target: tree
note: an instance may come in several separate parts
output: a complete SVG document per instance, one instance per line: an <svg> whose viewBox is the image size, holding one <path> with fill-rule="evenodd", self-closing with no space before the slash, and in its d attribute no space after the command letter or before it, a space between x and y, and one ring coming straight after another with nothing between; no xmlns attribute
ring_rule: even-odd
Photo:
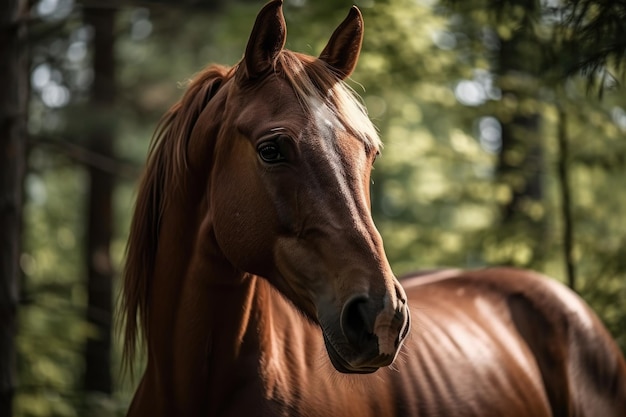
<svg viewBox="0 0 626 417"><path fill-rule="evenodd" d="M0 416L12 416L12 403L15 386L14 373L14 362L15 352L14 343L16 314L18 299L19 265L21 222L22 190L26 136L28 73L28 64L26 52L26 15L28 2L24 0L9 0L0 4L0 78L4 84L0 91L0 231L0 310Z"/></svg>
<svg viewBox="0 0 626 417"><path fill-rule="evenodd" d="M574 57L571 67L565 69L571 73L580 70L587 74L590 83L594 83L596 78L600 79L599 91L602 93L607 78L624 79L626 72L626 0L613 1L585 0L567 0L557 12L563 14L563 32L570 48L569 55Z"/></svg>
<svg viewBox="0 0 626 417"><path fill-rule="evenodd" d="M111 378L111 350L113 271L111 263L110 246L113 227L113 209L112 200L114 181L112 174L92 166L88 166L89 184L88 197L86 261L87 269L87 321L95 330L94 335L86 341L84 387L86 392L97 392L110 396L113 390ZM110 119L115 99L115 80L114 35L115 9L96 9L88 7L84 10L84 22L93 28L93 62L94 78L91 90L90 108L93 113L102 115L104 121ZM112 123L100 121L99 126L88 133L88 145L91 151L98 155L110 158L113 153L114 127Z"/></svg>
<svg viewBox="0 0 626 417"><path fill-rule="evenodd" d="M489 263L505 262L511 254L524 260L517 265L534 267L560 277L583 296L601 316L622 347L626 347L623 334L624 310L623 278L626 270L622 261L625 230L614 213L622 200L611 179L624 172L623 133L626 129L623 94L604 94L624 76L625 58L626 3L589 0L565 0L552 10L544 3L528 0L464 1L446 0L449 10L460 12L453 21L467 22L461 31L479 45L474 55L484 55L486 50L499 51L489 68L501 89L503 97L484 109L500 118L502 146L499 155L499 173L503 179L508 178L503 220L518 218L505 229L497 227L484 234L490 241L482 247L492 247ZM589 94L589 86L597 86L601 100L597 100ZM507 237L511 245L505 245L492 235ZM495 36L485 36L487 26ZM587 91L583 91L586 77Z"/></svg>
<svg viewBox="0 0 626 417"><path fill-rule="evenodd" d="M515 254L511 253L503 262L542 268L546 253L546 219L539 207L545 203L545 141L541 131L541 118L538 107L528 104L538 100L539 80L545 65L542 52L547 48L544 42L536 33L534 24L539 18L540 11L535 7L526 9L523 13L511 13L512 21L508 25L513 29L498 34L497 51L494 64L494 71L502 91L503 101L509 101L509 105L496 112L502 126L501 147L498 158L497 181L506 186L510 194L510 198L502 204L502 212L499 226L500 242L507 244L507 240L525 238L531 242L528 259L515 260ZM515 231L522 231L522 236ZM494 21L493 26L499 24Z"/></svg>

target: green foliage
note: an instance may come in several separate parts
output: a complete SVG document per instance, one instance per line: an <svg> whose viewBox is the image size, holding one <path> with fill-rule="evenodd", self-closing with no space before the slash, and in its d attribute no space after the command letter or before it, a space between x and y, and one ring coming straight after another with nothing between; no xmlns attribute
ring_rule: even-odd
<svg viewBox="0 0 626 417"><path fill-rule="evenodd" d="M83 175L63 158L52 158L36 150L30 154L31 172L25 181L28 202L24 208L25 227L24 250L21 256L21 266L24 273L22 288L27 303L21 307L19 314L20 328L18 339L20 386L16 400L16 415L41 416L48 415L71 416L76 415L72 408L72 403L75 399L74 387L82 365L78 351L81 343L90 330L82 319L81 309L85 304L85 291L77 277L81 276L82 207L83 201L76 198L85 187Z"/></svg>

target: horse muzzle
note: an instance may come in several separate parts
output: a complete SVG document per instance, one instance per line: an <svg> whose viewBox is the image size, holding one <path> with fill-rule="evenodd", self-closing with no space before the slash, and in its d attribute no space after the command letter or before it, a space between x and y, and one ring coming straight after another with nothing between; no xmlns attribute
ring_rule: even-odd
<svg viewBox="0 0 626 417"><path fill-rule="evenodd" d="M404 298L397 298L392 306L385 306L380 310L375 308L376 304L369 297L362 295L351 297L344 305L340 317L341 336L331 337L324 331L324 340L329 357L333 365L341 373L372 373L382 367L388 366L393 363L410 329L410 315L408 307ZM334 338L343 336L341 343L333 343Z"/></svg>

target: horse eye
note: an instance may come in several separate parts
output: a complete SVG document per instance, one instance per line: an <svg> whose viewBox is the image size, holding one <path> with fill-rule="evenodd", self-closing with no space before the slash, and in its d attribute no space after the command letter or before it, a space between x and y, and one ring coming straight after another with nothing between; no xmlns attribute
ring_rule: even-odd
<svg viewBox="0 0 626 417"><path fill-rule="evenodd" d="M258 154L263 161L267 163L275 163L283 161L285 159L281 153L279 148L277 144L273 143L267 143L267 142L260 145L257 149Z"/></svg>

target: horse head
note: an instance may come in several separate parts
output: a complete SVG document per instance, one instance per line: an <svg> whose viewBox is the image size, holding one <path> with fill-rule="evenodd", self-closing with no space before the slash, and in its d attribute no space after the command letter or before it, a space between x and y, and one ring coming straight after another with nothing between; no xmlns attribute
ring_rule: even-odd
<svg viewBox="0 0 626 417"><path fill-rule="evenodd" d="M369 189L371 168L380 148L378 136L363 107L344 81L354 71L361 48L363 29L362 16L355 6L335 31L320 56L315 58L284 49L286 30L281 1L273 1L266 5L257 17L242 61L217 82L203 87L208 100L205 108L200 110L188 142L188 161L190 170L205 176L207 207L203 224L217 251L238 270L265 278L311 320L321 327L329 356L337 371L348 373L370 373L393 362L409 329L409 313L404 292L391 270L383 248L383 242L371 218Z"/></svg>

